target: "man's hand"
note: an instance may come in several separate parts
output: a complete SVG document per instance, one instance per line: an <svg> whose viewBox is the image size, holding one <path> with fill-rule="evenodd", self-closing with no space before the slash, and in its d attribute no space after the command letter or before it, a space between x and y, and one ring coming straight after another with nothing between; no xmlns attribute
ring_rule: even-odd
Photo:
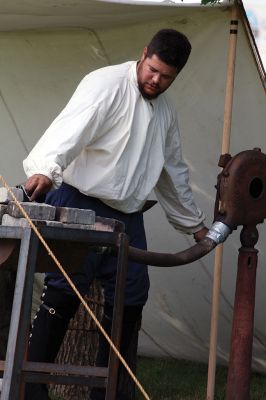
<svg viewBox="0 0 266 400"><path fill-rule="evenodd" d="M41 194L47 193L51 188L52 186L52 182L47 176L40 174L36 174L32 176L26 181L25 188L25 190L31 202L32 201L33 201Z"/></svg>
<svg viewBox="0 0 266 400"><path fill-rule="evenodd" d="M198 231L193 234L195 241L198 242L202 240L204 238L208 231L208 229L209 228L206 227L202 228L202 229Z"/></svg>

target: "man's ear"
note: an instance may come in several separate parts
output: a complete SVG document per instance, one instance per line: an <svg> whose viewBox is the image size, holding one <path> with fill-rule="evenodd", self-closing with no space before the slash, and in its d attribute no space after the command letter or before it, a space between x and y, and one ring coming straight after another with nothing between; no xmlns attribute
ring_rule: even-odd
<svg viewBox="0 0 266 400"><path fill-rule="evenodd" d="M147 56L147 47L145 47L142 54L140 61L143 61Z"/></svg>

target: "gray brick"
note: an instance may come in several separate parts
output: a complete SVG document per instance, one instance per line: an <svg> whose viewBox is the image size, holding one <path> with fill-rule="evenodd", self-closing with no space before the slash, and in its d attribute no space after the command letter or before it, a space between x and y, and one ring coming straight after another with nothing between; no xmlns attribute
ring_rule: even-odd
<svg viewBox="0 0 266 400"><path fill-rule="evenodd" d="M7 205L0 204L0 225L2 220L3 215L7 212Z"/></svg>
<svg viewBox="0 0 266 400"><path fill-rule="evenodd" d="M21 202L21 205L27 213L31 219L42 220L54 220L55 216L56 208L52 206L42 203ZM23 218L24 216L21 211L18 207L15 202L9 202L8 205L7 211L10 216L18 218Z"/></svg>
<svg viewBox="0 0 266 400"><path fill-rule="evenodd" d="M2 225L5 226L21 227L26 228L30 227L30 225L27 219L25 218L16 218L11 216L7 214L4 214L2 220ZM46 223L43 221L41 221L31 220L36 223L35 224L39 225L42 224L42 225Z"/></svg>
<svg viewBox="0 0 266 400"><path fill-rule="evenodd" d="M123 222L113 219L96 216L95 219L95 223L91 225L75 224L64 224L64 227L71 228L93 230L97 231L114 232L124 232L124 226Z"/></svg>
<svg viewBox="0 0 266 400"><path fill-rule="evenodd" d="M63 227L66 228L73 229L90 230L96 230L94 229L95 225L93 224L70 224L66 223L68 224L63 224Z"/></svg>
<svg viewBox="0 0 266 400"><path fill-rule="evenodd" d="M57 221L46 221L46 225L52 227L56 227L72 229L76 229L91 230L95 230L95 225L93 224L87 225L89 224L83 225L85 224L74 224L64 223Z"/></svg>
<svg viewBox="0 0 266 400"><path fill-rule="evenodd" d="M95 212L92 210L74 208L62 207L57 207L56 210L56 220L57 220L63 223L70 224L74 224L91 225L95 223Z"/></svg>
<svg viewBox="0 0 266 400"><path fill-rule="evenodd" d="M64 227L64 224L58 221L48 221L47 219L46 224L47 226L54 227L62 227L60 228Z"/></svg>
<svg viewBox="0 0 266 400"><path fill-rule="evenodd" d="M7 203L11 201L13 201L13 197L11 195L5 187L1 187L0 190L0 203ZM16 198L19 202L23 201L23 193L22 189L21 189L13 187L10 188L14 194Z"/></svg>
<svg viewBox="0 0 266 400"><path fill-rule="evenodd" d="M107 218L96 216L95 230L104 231L119 232L123 232L125 231L125 227L124 223L120 221L115 219Z"/></svg>

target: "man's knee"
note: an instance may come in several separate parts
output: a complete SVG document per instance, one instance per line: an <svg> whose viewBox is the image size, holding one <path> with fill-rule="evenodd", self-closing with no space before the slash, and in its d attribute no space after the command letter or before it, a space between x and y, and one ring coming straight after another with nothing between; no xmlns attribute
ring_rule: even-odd
<svg viewBox="0 0 266 400"><path fill-rule="evenodd" d="M63 290L47 285L45 285L41 298L42 304L47 311L55 314L59 317L69 319L73 317L80 303L79 299L76 295L67 293Z"/></svg>

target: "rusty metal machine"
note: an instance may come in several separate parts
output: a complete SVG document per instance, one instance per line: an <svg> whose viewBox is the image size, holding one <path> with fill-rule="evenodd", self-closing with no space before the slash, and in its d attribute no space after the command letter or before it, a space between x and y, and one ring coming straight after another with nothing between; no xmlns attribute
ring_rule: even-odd
<svg viewBox="0 0 266 400"><path fill-rule="evenodd" d="M240 237L242 247L239 249L238 268L235 296L229 367L227 383L226 400L248 400L250 396L250 384L252 353L253 329L255 298L256 274L258 250L254 248L258 240L258 233L256 225L262 223L266 217L266 155L257 148L253 150L243 151L232 158L228 153L220 157L219 166L224 168L218 177L214 223L207 235L202 241L184 252L175 254L145 253L129 248L129 255L139 260L145 260L148 264L164 266L181 265L196 260L209 252L219 243L223 242L228 235L239 226L243 226Z"/></svg>
<svg viewBox="0 0 266 400"><path fill-rule="evenodd" d="M254 248L258 240L258 233L256 225L262 223L266 217L266 156L259 148L252 150L244 151L232 157L228 154L222 155L218 165L223 168L218 177L214 223L204 240L184 252L175 254L145 253L135 249L129 249L129 255L139 260L145 260L148 264L161 266L182 265L200 258L209 252L219 243L223 242L228 235L239 226L243 226L240 236L241 244L239 251L233 322L231 338L231 346L226 396L226 400L248 400L250 396L250 384L252 353L254 312L255 301L256 274L258 250Z"/></svg>
<svg viewBox="0 0 266 400"><path fill-rule="evenodd" d="M250 396L250 385L254 318L256 275L258 252L254 247L258 240L258 233L256 225L263 223L266 216L266 156L258 148L250 151L244 151L233 157L229 155L223 156L220 161L220 166L224 168L218 179L218 198L221 207L216 209L215 219L227 225L233 230L239 225L243 226L240 236L242 246L239 250L237 279L236 284L233 321L231 339L231 346L226 395L226 400L248 400Z"/></svg>
<svg viewBox="0 0 266 400"><path fill-rule="evenodd" d="M214 223L204 239L187 250L174 254L168 254L145 251L130 247L124 249L125 245L120 248L120 238L123 233L115 233L110 234L102 233L97 235L81 233L74 230L68 230L68 234L58 230L56 234L52 233L52 228L40 227L40 229L48 239L72 240L85 243L89 239L93 244L97 241L113 247L124 254L122 258L125 263L125 254L129 259L155 266L168 267L182 265L192 262L204 256L225 240L229 234L239 226L243 226L240 237L242 246L239 251L238 265L232 333L226 400L249 400L253 329L257 256L258 251L254 248L258 239L257 224L263 223L266 216L266 155L257 149L242 152L233 157L228 154L221 156L219 164L223 169L218 178ZM12 234L11 230L0 231L0 264L10 257L15 244L22 234L16 229L16 236ZM10 382L19 378L10 366ZM31 249L35 257L31 268L33 273L36 260L36 249ZM27 365L23 361L23 354L20 350L20 364ZM115 394L112 392L108 398L113 399ZM17 359L12 361L13 365L17 365ZM119 263L123 272L120 256ZM102 374L106 380L107 375ZM24 370L24 375L28 373Z"/></svg>

